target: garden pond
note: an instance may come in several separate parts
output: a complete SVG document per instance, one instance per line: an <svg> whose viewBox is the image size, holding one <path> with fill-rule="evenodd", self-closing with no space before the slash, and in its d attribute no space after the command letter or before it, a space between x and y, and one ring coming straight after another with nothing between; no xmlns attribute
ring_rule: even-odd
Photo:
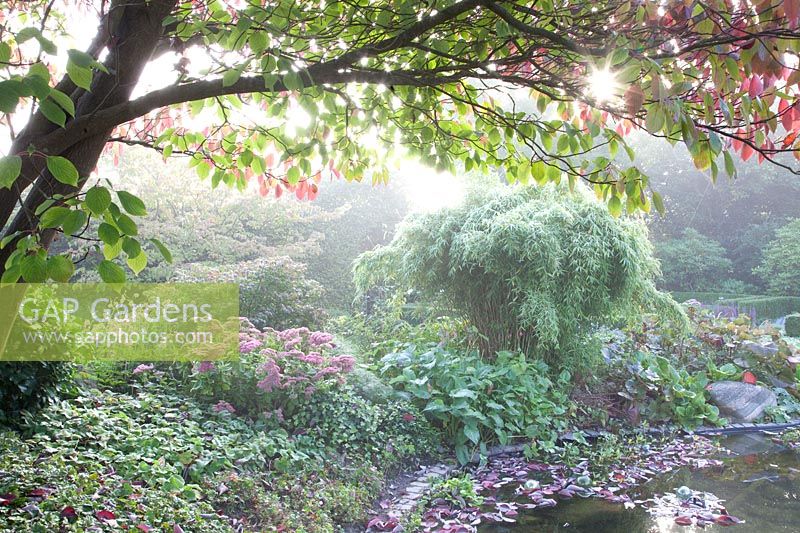
<svg viewBox="0 0 800 533"><path fill-rule="evenodd" d="M716 438L712 440L699 438L676 441L651 451L648 457L610 472L607 480L591 481L581 475L589 472L585 462L573 467L530 462L519 456L500 456L472 472L478 492L483 498L483 506L454 511L436 500L423 516L423 531L507 533L561 531L603 533L622 532L627 533L681 531L719 531L730 526L737 532L794 532L800 530L800 447L782 444L775 436L749 433Z"/></svg>

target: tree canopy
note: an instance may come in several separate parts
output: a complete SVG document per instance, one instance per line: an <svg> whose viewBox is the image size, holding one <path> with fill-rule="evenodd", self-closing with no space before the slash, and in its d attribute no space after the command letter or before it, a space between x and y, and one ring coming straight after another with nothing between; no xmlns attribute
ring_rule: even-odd
<svg viewBox="0 0 800 533"><path fill-rule="evenodd" d="M636 128L687 146L697 167L715 179L721 170L735 174L734 154L798 169L775 158L784 152L800 158L800 73L798 69L800 0L765 0L756 2L615 0L592 2L477 0L283 1L234 0L10 1L0 16L0 116L11 142L0 162L0 218L3 228L0 264L4 281L68 280L74 269L72 256L47 256L47 248L57 232L96 240L106 253L99 272L106 281L121 281L126 273L113 260L124 256L131 270L138 272L147 261L133 217L146 215L146 207L135 197L91 176L102 153L128 143L153 147L166 157L184 155L202 178L242 188L255 181L263 194L290 191L302 198L314 198L322 175L386 181L392 153L415 158L438 169L488 170L502 166L511 182L589 181L614 215L663 204L624 138ZM78 25L94 18L98 22L95 36L82 51L69 46ZM91 216L103 220L97 235L84 234Z"/></svg>

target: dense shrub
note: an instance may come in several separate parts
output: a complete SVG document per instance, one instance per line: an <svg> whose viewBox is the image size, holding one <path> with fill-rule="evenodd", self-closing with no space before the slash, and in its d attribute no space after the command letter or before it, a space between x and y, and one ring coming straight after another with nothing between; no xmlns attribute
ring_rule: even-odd
<svg viewBox="0 0 800 533"><path fill-rule="evenodd" d="M356 282L360 290L388 281L404 289L415 289L428 299L467 318L483 337L484 354L488 356L499 350L508 349L545 356L549 361L570 362L581 353L590 325L603 320L633 318L645 307L656 307L676 318L681 313L669 297L657 291L652 282L658 271L644 226L630 219L612 217L607 210L582 190L572 194L553 186L541 187L507 187L496 191L472 193L463 206L406 219L391 244L360 256L355 265Z"/></svg>
<svg viewBox="0 0 800 533"><path fill-rule="evenodd" d="M569 373L563 370L556 385L549 379L547 365L541 361L531 361L523 355L500 351L493 362L486 362L476 352L452 353L432 344L426 348L409 345L405 350L385 356L381 362L381 373L392 381L394 386L407 393L429 418L441 427L446 438L454 445L458 459L463 463L467 462L475 450L486 452L486 446L495 443L507 444L514 437L524 438L543 448L553 447L559 431L566 429L568 402L563 390L570 379Z"/></svg>
<svg viewBox="0 0 800 533"><path fill-rule="evenodd" d="M783 296L790 295L800 296L800 219L796 219L776 231L775 239L769 243L765 249L762 263L756 270L767 285L769 290L772 294Z"/></svg>
<svg viewBox="0 0 800 533"><path fill-rule="evenodd" d="M49 400L57 397L57 391L59 384L66 381L72 370L71 364L58 362L0 362L0 423L16 423L21 411L36 408Z"/></svg>
<svg viewBox="0 0 800 533"><path fill-rule="evenodd" d="M800 337L800 314L793 314L786 317L785 328L786 335L790 337Z"/></svg>
<svg viewBox="0 0 800 533"><path fill-rule="evenodd" d="M287 257L277 258L263 258L226 266L194 265L179 272L178 278L182 281L205 281L238 283L240 287L240 315L248 317L259 328L269 327L283 329L303 324L312 327L320 326L326 315L321 305L322 288L319 283L306 277L306 266Z"/></svg>
<svg viewBox="0 0 800 533"><path fill-rule="evenodd" d="M663 275L663 285L666 289L679 290L693 290L717 288L722 281L730 276L732 265L731 261L726 257L726 250L721 244L691 228L687 228L680 237L658 244L656 254L660 261Z"/></svg>

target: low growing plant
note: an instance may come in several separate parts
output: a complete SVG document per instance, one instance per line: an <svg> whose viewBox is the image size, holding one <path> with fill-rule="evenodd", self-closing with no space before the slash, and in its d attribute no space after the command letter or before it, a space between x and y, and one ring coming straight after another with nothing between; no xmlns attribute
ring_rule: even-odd
<svg viewBox="0 0 800 533"><path fill-rule="evenodd" d="M424 347L409 345L403 350L386 356L381 360L381 372L393 385L407 394L429 419L441 427L446 439L453 444L459 461L463 464L469 461L474 451L486 452L487 446L496 443L506 444L516 437L534 441L546 448L553 446L559 431L566 428L569 403L564 390L570 379L569 372L562 372L556 383L550 380L548 366L540 360L532 361L519 353L499 352L493 362L484 361L476 352L450 352L434 344Z"/></svg>

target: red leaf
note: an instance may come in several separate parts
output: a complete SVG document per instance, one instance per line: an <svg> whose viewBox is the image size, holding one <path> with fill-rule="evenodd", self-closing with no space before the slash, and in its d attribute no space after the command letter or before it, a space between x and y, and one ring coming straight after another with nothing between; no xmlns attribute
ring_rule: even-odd
<svg viewBox="0 0 800 533"><path fill-rule="evenodd" d="M16 495L12 493L5 493L7 494L0 495L0 505L5 506L9 505L18 498L17 497Z"/></svg>
<svg viewBox="0 0 800 533"><path fill-rule="evenodd" d="M755 152L754 148L749 144L744 144L741 151L741 156L744 161L746 161L750 159Z"/></svg>
<svg viewBox="0 0 800 533"><path fill-rule="evenodd" d="M745 371L742 376L742 380L743 382L748 384L755 385L757 381L756 377L753 373L749 371Z"/></svg>
<svg viewBox="0 0 800 533"><path fill-rule="evenodd" d="M692 517L682 515L675 518L675 523L679 525L686 526L691 526L693 523Z"/></svg>
<svg viewBox="0 0 800 533"><path fill-rule="evenodd" d="M784 128L788 131L792 130L793 116L793 111L786 100L780 99L778 106L778 113L780 116L781 122Z"/></svg>
<svg viewBox="0 0 800 533"><path fill-rule="evenodd" d="M99 520L104 521L114 520L116 517L114 513L110 511L104 509L96 512L95 515Z"/></svg>
<svg viewBox="0 0 800 533"><path fill-rule="evenodd" d="M68 520L72 520L76 518L77 518L77 513L73 506L68 506L64 508L63 508L61 512L60 513L61 518L65 518Z"/></svg>
<svg viewBox="0 0 800 533"><path fill-rule="evenodd" d="M723 514L715 517L715 523L722 526L730 526L740 524L741 520L737 518L727 514Z"/></svg>

